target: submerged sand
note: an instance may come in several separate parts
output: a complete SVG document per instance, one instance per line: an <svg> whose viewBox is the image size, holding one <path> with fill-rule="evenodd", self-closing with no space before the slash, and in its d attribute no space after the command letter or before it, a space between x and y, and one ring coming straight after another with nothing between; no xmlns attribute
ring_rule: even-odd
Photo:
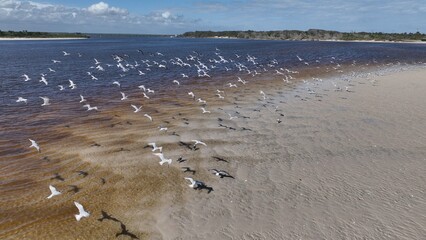
<svg viewBox="0 0 426 240"><path fill-rule="evenodd" d="M153 123L129 111L127 104L123 104L123 111L107 112L70 126L58 126L55 144L44 144L43 154L35 157L33 152L23 153L23 158L33 162L26 170L28 177L19 183L10 182L8 194L0 197L2 216L8 216L8 220L0 221L0 238L5 239L58 239L127 239L130 235L115 235L122 230L119 222L109 219L98 221L104 211L123 223L129 232L140 239L422 239L426 234L426 138L425 109L426 71L423 66L402 71L366 73L350 80L338 76L287 86L281 82L252 82L250 86L227 91L225 100L218 100L213 93L203 96L208 102L207 108L212 114L201 114L200 105L187 98L177 98L170 104L153 101L152 105L162 106L161 110L152 109ZM169 166L161 166L146 144L152 140L163 147L164 154L175 161ZM191 177L204 182L215 189L210 193L190 189L183 177ZM72 201L79 201L93 215L77 223L72 215L77 213ZM64 192L54 201L46 201L48 185L52 183ZM195 151L179 144L179 141L190 144L192 139L200 139L208 144ZM234 178L218 178L207 171L213 168L227 170ZM195 174L181 172L184 165L196 170ZM68 191L70 184L82 188L77 192ZM159 125L168 127L168 132L158 133ZM65 180L51 179L57 171ZM77 175L79 170L88 171L88 176ZM175 162L180 155L187 160L182 163ZM41 172L31 174L32 169L46 169ZM334 84L339 85L344 91L335 91ZM259 90L266 92L266 100L261 97ZM227 161L217 161L212 157L221 157ZM228 113L239 118L230 120Z"/></svg>

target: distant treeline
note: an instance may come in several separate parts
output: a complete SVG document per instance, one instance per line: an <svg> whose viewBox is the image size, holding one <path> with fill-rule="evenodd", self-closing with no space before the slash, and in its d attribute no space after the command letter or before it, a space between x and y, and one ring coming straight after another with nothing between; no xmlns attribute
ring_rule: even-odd
<svg viewBox="0 0 426 240"><path fill-rule="evenodd" d="M25 31L1 31L0 29L0 37L7 38L88 38L90 37L86 35L81 33L61 33L41 32L32 32L24 30Z"/></svg>
<svg viewBox="0 0 426 240"><path fill-rule="evenodd" d="M426 34L421 34L420 32L412 33L393 33L371 32L342 32L325 30L315 29L311 29L307 31L292 30L272 31L254 31L250 30L246 31L203 31L187 32L179 36L182 37L205 38L213 38L217 37L222 38L234 38L255 39L278 40L364 40L387 41L426 41Z"/></svg>

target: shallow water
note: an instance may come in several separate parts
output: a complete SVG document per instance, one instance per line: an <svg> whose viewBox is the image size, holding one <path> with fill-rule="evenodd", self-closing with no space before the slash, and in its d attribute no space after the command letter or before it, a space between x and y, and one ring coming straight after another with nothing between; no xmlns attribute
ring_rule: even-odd
<svg viewBox="0 0 426 240"><path fill-rule="evenodd" d="M64 236L73 236L74 231L81 232L83 237L113 236L120 229L112 223L110 228L106 228L96 221L85 221L79 226L75 226L73 200L88 202L92 212L97 214L106 207L118 215L121 207L135 204L135 198L152 194L152 198L145 199L142 205L148 208L158 205L153 198L160 197L167 190L178 188L182 184L175 181L179 176L176 169L170 169L168 177L157 174L162 171L156 166L152 173L145 170L152 167L138 155L148 140L156 135L158 130L144 117L132 114L130 104L143 105L143 112L153 116L155 124L177 129L185 127L181 119L194 117L193 103L186 93L193 90L197 95L208 98L208 109L221 104L214 95L216 89L224 89L227 82L237 83L237 75L254 84L242 92L238 89L226 89L228 96L238 93L238 98L233 97L225 103L231 105L241 97L257 94L257 87L266 85L270 79L281 80L284 76L274 74L276 69L285 67L300 74L284 74L298 78L303 75L315 76L330 72L338 74L341 69L353 71L372 66L393 65L413 65L426 60L426 46L422 44L405 44L267 41L208 39L144 38L122 38L54 41L0 41L0 72L1 89L0 110L0 204L1 208L0 236L13 237L43 236L47 238L54 238L55 229L59 223L74 224L68 229L62 229ZM62 198L48 209L45 198L48 194L48 184L59 185L64 193ZM208 67L211 78L197 76L196 61L187 59L190 55L195 56ZM79 102L81 93L91 105L99 107L100 112L87 112ZM137 87L142 84L156 91L146 100ZM36 139L43 149L40 155L30 148L28 138ZM236 67L236 63L244 64L250 72L256 70L260 75L254 77ZM172 152L179 152L169 135L163 139ZM180 67L170 63L177 56L192 67ZM115 54L123 58L122 64L129 70L122 72L113 58ZM42 100L38 96L48 96L51 100L51 106L41 107ZM134 230L143 236L155 234L143 227ZM68 185L78 185L82 190L74 195ZM39 82L42 73L47 74L48 85ZM95 70L95 57L106 71ZM73 80L78 87L72 91L69 87L68 79ZM129 101L120 101L121 91L129 95ZM19 96L27 98L28 104L15 102ZM89 177L82 177L78 173L81 169L90 172ZM125 216L123 221L135 222L136 216ZM175 79L180 81L179 91L171 82ZM31 80L25 83L21 74L28 74ZM67 180L63 181L54 178L56 172ZM228 62L216 63L212 59L220 61L219 54ZM255 57L256 64L247 60L247 55ZM174 201L183 201L179 190ZM92 80L87 72L90 72L100 80ZM114 86L112 81L120 81L121 87ZM108 187L104 188L101 179L106 179ZM167 67L163 69L155 65L154 61ZM66 89L60 92L57 85L63 85ZM71 56L63 56L62 51L70 52ZM140 76L137 70L143 71L146 75ZM181 73L187 74L189 78L182 78ZM150 217L146 213L136 217ZM128 189L128 184L138 183ZM54 64L51 59L62 61ZM57 72L50 72L47 68L52 68ZM140 192L133 196L134 189ZM304 59L299 61L296 55ZM99 143L100 147L92 146Z"/></svg>

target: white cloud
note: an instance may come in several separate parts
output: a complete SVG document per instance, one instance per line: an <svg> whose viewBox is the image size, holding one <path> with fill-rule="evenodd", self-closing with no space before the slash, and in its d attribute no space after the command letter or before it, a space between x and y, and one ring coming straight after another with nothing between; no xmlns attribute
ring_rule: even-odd
<svg viewBox="0 0 426 240"><path fill-rule="evenodd" d="M124 32L173 33L177 31L173 27L179 28L183 26L188 26L194 23L194 20L187 20L181 15L176 15L168 10L151 12L144 15L131 14L127 9L111 6L108 3L101 1L86 7L73 7L56 4L46 4L33 1L21 0L0 0L0 29L8 28L12 30L17 30L58 31L97 32L114 32L119 31Z"/></svg>
<svg viewBox="0 0 426 240"><path fill-rule="evenodd" d="M123 15L128 14L128 11L125 9L123 9L115 7L109 7L109 5L108 4L101 1L101 2L94 4L88 7L87 10L91 13L100 15L111 14Z"/></svg>

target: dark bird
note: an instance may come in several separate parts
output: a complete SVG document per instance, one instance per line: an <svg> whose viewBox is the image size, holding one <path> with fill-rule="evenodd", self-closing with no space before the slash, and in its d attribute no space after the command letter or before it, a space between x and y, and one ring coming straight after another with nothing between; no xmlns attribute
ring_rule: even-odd
<svg viewBox="0 0 426 240"><path fill-rule="evenodd" d="M218 161L220 161L229 162L223 158L215 156L212 157Z"/></svg>
<svg viewBox="0 0 426 240"><path fill-rule="evenodd" d="M103 178L99 178L101 179L101 183L104 184L106 183L106 180Z"/></svg>
<svg viewBox="0 0 426 240"><path fill-rule="evenodd" d="M132 238L133 239L140 239L134 234L129 232L126 227L122 222L121 224L121 232L117 233L116 236L117 237L121 235L126 235Z"/></svg>
<svg viewBox="0 0 426 240"><path fill-rule="evenodd" d="M107 213L105 211L101 210L102 217L98 219L97 220L101 222L104 220L111 220L116 222L120 222L122 224L121 221L118 220L117 218L113 217Z"/></svg>
<svg viewBox="0 0 426 240"><path fill-rule="evenodd" d="M76 193L80 191L80 188L78 186L74 185L67 185L72 188L72 189L67 192L72 192Z"/></svg>
<svg viewBox="0 0 426 240"><path fill-rule="evenodd" d="M86 177L88 174L88 172L82 171L77 171L78 174L84 177Z"/></svg>
<svg viewBox="0 0 426 240"><path fill-rule="evenodd" d="M193 176L196 172L196 171L191 169L190 167L182 167L183 172L192 172Z"/></svg>
<svg viewBox="0 0 426 240"><path fill-rule="evenodd" d="M213 174L220 177L221 178L227 177L229 178L233 178L234 180L234 177L232 176L227 172L223 170L211 169L209 170L212 171Z"/></svg>
<svg viewBox="0 0 426 240"><path fill-rule="evenodd" d="M54 177L51 178L51 180L56 179L62 181L66 180L58 173L55 173Z"/></svg>
<svg viewBox="0 0 426 240"><path fill-rule="evenodd" d="M186 159L184 159L184 158L180 156L177 161L177 162L181 163L186 161Z"/></svg>
<svg viewBox="0 0 426 240"><path fill-rule="evenodd" d="M89 146L93 147L100 147L101 145L97 143L95 143Z"/></svg>

